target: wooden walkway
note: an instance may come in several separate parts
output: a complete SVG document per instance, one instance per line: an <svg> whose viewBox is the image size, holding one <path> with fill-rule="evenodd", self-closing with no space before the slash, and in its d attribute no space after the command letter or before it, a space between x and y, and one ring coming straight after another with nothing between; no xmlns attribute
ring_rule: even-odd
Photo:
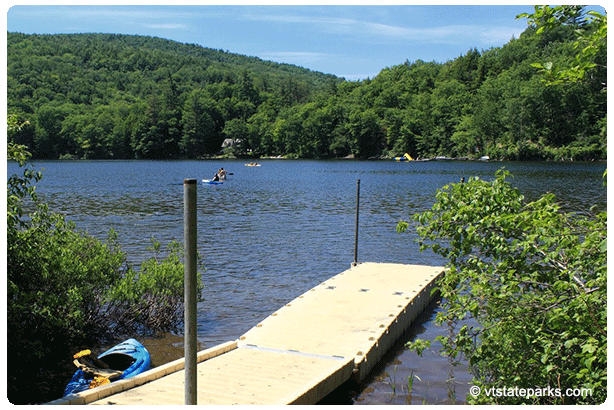
<svg viewBox="0 0 614 410"><path fill-rule="evenodd" d="M443 268L413 265L362 263L322 283L281 308L235 341L223 344L199 353L197 370L198 404L315 404L351 377L360 382L366 376L430 301L434 282L443 272ZM137 405L160 404L184 404L184 383L183 358L156 368L134 378L118 382L52 402L54 404L118 404Z"/></svg>

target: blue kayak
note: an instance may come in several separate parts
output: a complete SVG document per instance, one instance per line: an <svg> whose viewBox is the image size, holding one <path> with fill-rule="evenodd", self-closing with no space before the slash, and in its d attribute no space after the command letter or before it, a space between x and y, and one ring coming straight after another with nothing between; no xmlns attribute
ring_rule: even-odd
<svg viewBox="0 0 614 410"><path fill-rule="evenodd" d="M65 396L115 381L128 378L133 377L149 369L151 365L150 355L146 348L139 342L134 339L128 339L98 356L98 358L92 358L89 351L83 351L75 355L75 365L80 368L75 373L65 389L64 396Z"/></svg>
<svg viewBox="0 0 614 410"><path fill-rule="evenodd" d="M205 184L218 185L223 184L223 181L216 181L207 179L203 179L202 181L204 185Z"/></svg>

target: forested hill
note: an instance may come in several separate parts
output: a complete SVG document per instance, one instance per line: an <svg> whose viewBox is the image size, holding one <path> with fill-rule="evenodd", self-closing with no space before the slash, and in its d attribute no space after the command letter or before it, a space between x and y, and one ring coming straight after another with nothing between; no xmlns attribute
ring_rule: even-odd
<svg viewBox="0 0 614 410"><path fill-rule="evenodd" d="M543 75L530 64L551 62L558 67L574 63L575 25L567 24L538 35L532 27L503 47L482 51L474 49L447 63L414 61L383 69L377 77L355 83L291 65L279 64L217 50L150 37L105 34L33 35L7 33L8 113L30 123L14 136L17 143L28 145L35 158L198 158L218 153L225 138L242 141L236 147L224 149L227 155L278 156L318 158L354 156L362 158L399 155L407 152L416 157L479 157L483 155L504 159L594 160L606 158L606 48L593 57L598 65L579 83L546 86Z"/></svg>
<svg viewBox="0 0 614 410"><path fill-rule="evenodd" d="M30 147L36 157L51 158L74 156L80 158L156 158L194 157L218 151L224 138L223 131L227 121L249 119L262 103L268 102L279 108L309 101L312 97L342 80L334 76L287 64L280 64L250 57L152 37L108 34L32 35L8 33L8 112L30 122L31 126L19 138Z"/></svg>

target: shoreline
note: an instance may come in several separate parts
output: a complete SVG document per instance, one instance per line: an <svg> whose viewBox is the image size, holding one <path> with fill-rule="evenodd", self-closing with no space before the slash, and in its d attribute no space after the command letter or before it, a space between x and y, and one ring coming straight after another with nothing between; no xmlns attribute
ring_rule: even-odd
<svg viewBox="0 0 614 410"><path fill-rule="evenodd" d="M211 157L189 158L170 158L148 159L127 158L123 159L114 159L110 158L106 159L56 158L30 158L27 162L31 164L38 161L61 162L122 162L177 161L206 161L235 160L239 161L256 160L278 160L291 161L295 160L332 161L386 161L402 163L427 162L492 162L537 163L607 163L607 159L572 160L532 159L520 160L522 159L510 159L490 158L486 160L478 158L460 157L436 157L420 158L410 161L394 161L392 157L385 157L385 156L366 158L366 159L350 157L312 158L299 158L280 156L246 157L238 157L212 156ZM15 163L15 161L7 160L7 163Z"/></svg>

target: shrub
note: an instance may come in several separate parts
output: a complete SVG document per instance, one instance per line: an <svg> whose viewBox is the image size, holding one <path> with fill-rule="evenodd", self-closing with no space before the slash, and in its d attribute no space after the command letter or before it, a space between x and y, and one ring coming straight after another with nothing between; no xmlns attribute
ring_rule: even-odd
<svg viewBox="0 0 614 410"><path fill-rule="evenodd" d="M464 325L450 336L440 336L444 353L456 360L466 359L474 376L474 384L482 387L482 392L489 388L561 388L562 395L555 394L526 397L481 395L467 398L473 403L601 403L606 399L607 363L607 289L606 212L581 215L561 212L552 195L548 194L534 202L527 203L522 195L506 181L507 172L499 171L495 180L489 183L472 177L466 184L453 184L439 189L433 209L415 216L422 249L429 248L449 260L447 273L438 285L444 302L436 322L453 326L463 319L473 318L478 326ZM591 389L592 395L563 397L567 388ZM428 341L419 341L413 345L418 351L428 345ZM401 222L398 227L400 231L407 229L409 223Z"/></svg>
<svg viewBox="0 0 614 410"><path fill-rule="evenodd" d="M7 184L7 343L8 394L10 402L17 404L51 400L60 396L66 382L56 376L62 372L64 363L70 365L70 355L85 345L97 345L125 336L176 329L183 321L183 286L184 280L183 253L180 243L172 242L168 247L168 256L162 257L160 243L153 243L154 256L144 262L138 271L126 264L126 256L120 249L115 232L111 230L105 243L78 230L74 224L61 215L49 211L48 207L37 200L33 183L40 179L40 174L26 169L22 176L12 175ZM23 165L29 156L24 147L9 143L8 156Z"/></svg>

